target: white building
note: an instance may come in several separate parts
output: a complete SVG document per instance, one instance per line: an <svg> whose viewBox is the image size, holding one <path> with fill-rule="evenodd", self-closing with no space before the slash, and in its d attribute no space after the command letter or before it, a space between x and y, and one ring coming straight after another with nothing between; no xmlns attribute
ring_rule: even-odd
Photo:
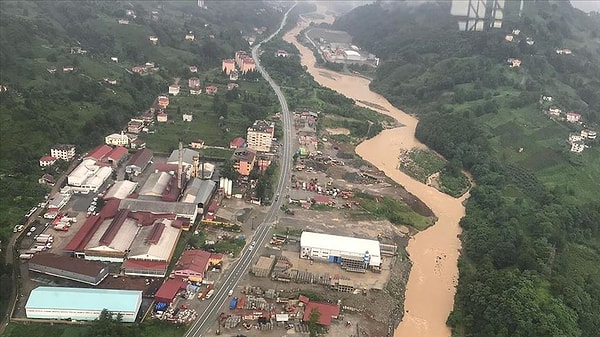
<svg viewBox="0 0 600 337"><path fill-rule="evenodd" d="M174 84L169 86L169 94L173 95L175 96L179 94L180 90L180 85L176 84Z"/></svg>
<svg viewBox="0 0 600 337"><path fill-rule="evenodd" d="M100 166L96 164L96 160L92 159L85 159L68 175L67 180L73 191L86 194L90 192L96 193L101 185L109 178L112 173L112 168L107 166Z"/></svg>
<svg viewBox="0 0 600 337"><path fill-rule="evenodd" d="M184 122L191 122L193 119L193 115L191 114L186 114L184 113L182 117Z"/></svg>
<svg viewBox="0 0 600 337"><path fill-rule="evenodd" d="M103 289L81 288L53 287L41 286L33 289L25 305L26 315L27 318L56 320L67 319L74 321L89 321L97 319L104 308L114 314L122 314L122 322L135 322L142 300L142 291Z"/></svg>
<svg viewBox="0 0 600 337"><path fill-rule="evenodd" d="M301 250L300 253L300 258L306 259L327 261L340 264L342 268L354 271L362 271L366 269L379 269L381 265L381 258L379 242L377 240L373 240L324 234L304 231L301 236L300 243Z"/></svg>
<svg viewBox="0 0 600 337"><path fill-rule="evenodd" d="M75 145L65 144L57 144L51 148L51 156L60 159L68 161L72 159L75 155Z"/></svg>
<svg viewBox="0 0 600 337"><path fill-rule="evenodd" d="M363 60L363 58L359 52L352 50L344 50L343 55L344 53L344 58L349 61L359 61Z"/></svg>
<svg viewBox="0 0 600 337"><path fill-rule="evenodd" d="M259 120L255 121L253 125L247 129L247 135L246 139L247 147L256 151L265 152L269 152L271 148L274 135L275 125L263 120Z"/></svg>
<svg viewBox="0 0 600 337"><path fill-rule="evenodd" d="M578 141L576 142L572 142L570 151L572 152L579 153L583 152L583 151L585 148L585 146L583 142L582 141Z"/></svg>
<svg viewBox="0 0 600 337"><path fill-rule="evenodd" d="M109 135L105 137L105 142L107 145L122 146L129 146L129 137L122 132L120 134L114 133Z"/></svg>

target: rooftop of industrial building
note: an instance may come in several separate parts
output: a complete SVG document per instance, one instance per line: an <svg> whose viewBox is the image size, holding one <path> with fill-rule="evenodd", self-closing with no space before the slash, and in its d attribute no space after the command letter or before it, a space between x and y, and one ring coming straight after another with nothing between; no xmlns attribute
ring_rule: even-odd
<svg viewBox="0 0 600 337"><path fill-rule="evenodd" d="M108 264L96 261L90 261L49 253L41 253L33 256L29 263L29 268L35 271L37 271L36 265L40 265L89 276L94 277L101 273L104 268L107 268Z"/></svg>
<svg viewBox="0 0 600 337"><path fill-rule="evenodd" d="M167 219L159 219L151 226L143 226L140 228L135 240L132 242L128 256L131 259L148 260L169 261L179 238L181 230L172 226L173 220Z"/></svg>
<svg viewBox="0 0 600 337"><path fill-rule="evenodd" d="M183 151L182 157L182 161L184 165L192 165L193 163L193 159L195 156L199 156L199 152L192 150L188 148L184 148ZM167 163L178 163L179 161L179 150L175 149L168 158Z"/></svg>
<svg viewBox="0 0 600 337"><path fill-rule="evenodd" d="M127 166L134 165L132 166L137 166L143 168L147 165L152 158L153 157L153 153L151 150L147 149L143 149L139 150L134 154L132 156L127 162Z"/></svg>
<svg viewBox="0 0 600 337"><path fill-rule="evenodd" d="M268 257L266 256L260 256L255 266L256 268L265 269L270 269L273 264L275 260L275 256L273 255L272 255Z"/></svg>
<svg viewBox="0 0 600 337"><path fill-rule="evenodd" d="M149 175L148 179L146 181L139 191L139 195L144 196L153 196L160 197L165 190L169 183L172 177L169 173L165 172L157 172Z"/></svg>
<svg viewBox="0 0 600 337"><path fill-rule="evenodd" d="M128 198L122 200L119 206L120 209L128 209L132 211L146 211L151 212L154 214L174 214L186 217L192 217L196 214L197 210L196 204L174 202L170 202L154 200L143 200Z"/></svg>
<svg viewBox="0 0 600 337"><path fill-rule="evenodd" d="M368 252L371 258L368 265L379 266L381 261L379 241L375 240L366 239L334 235L304 231L301 235L300 243L301 247L307 247L351 253L362 256L367 252Z"/></svg>
<svg viewBox="0 0 600 337"><path fill-rule="evenodd" d="M101 289L85 288L54 287L41 286L33 289L26 303L26 308L54 309L61 310L75 310L98 311L105 309L115 312L122 311L137 311L139 302L141 301L142 291L128 290Z"/></svg>
<svg viewBox="0 0 600 337"><path fill-rule="evenodd" d="M104 199L109 199L114 198L119 199L123 199L130 195L134 191L138 183L127 180L121 180L123 181L118 181L113 184L107 192L104 197Z"/></svg>
<svg viewBox="0 0 600 337"><path fill-rule="evenodd" d="M216 182L211 180L204 180L196 178L193 178L188 184L184 192L181 202L188 203L193 203L197 204L199 203L206 204L209 200L214 192L216 187Z"/></svg>

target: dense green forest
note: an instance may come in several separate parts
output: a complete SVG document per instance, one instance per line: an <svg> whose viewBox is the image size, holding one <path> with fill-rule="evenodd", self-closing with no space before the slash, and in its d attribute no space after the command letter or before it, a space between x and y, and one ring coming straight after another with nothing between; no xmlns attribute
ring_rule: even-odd
<svg viewBox="0 0 600 337"><path fill-rule="evenodd" d="M583 126L551 121L544 115L539 102L541 95L550 95L561 109L581 113L587 128L597 129L600 113L600 17L575 10L565 1L526 2L522 17L514 15L515 2L507 2L507 15L503 28L481 32L458 32L457 19L449 16L449 2L429 2L421 6L407 6L397 3L378 3L358 8L335 22L334 27L349 32L357 44L382 58L382 63L371 86L397 106L420 115L415 136L451 161L460 163L471 172L476 182L467 205L467 215L461 220L463 249L459 262L460 275L454 309L448 320L455 336L597 336L600 326L600 204L597 196L600 186L598 175L600 153L597 142L580 154L569 154L565 139L570 132L579 131ZM506 58L522 59L521 68L509 68ZM512 42L504 39L514 29L520 29L520 38ZM554 51L560 48L571 48L574 54L564 57ZM528 44L525 36L535 42Z"/></svg>
<svg viewBox="0 0 600 337"><path fill-rule="evenodd" d="M223 92L213 96L204 95L193 101L185 97L173 101L168 112L179 118L179 122L162 128L160 135L145 140L159 151L168 150L178 138L204 138L210 146L214 139L222 145L228 141L229 134L247 128L255 118L271 113L276 101L265 82L257 81L258 74L242 80L238 89L226 92L227 79L221 72L221 59L233 57L235 51L250 49L245 37L256 35L259 40L261 27L265 27L262 34L266 36L279 25L283 9L259 1L245 2L206 2L206 8L199 8L195 1L164 2L155 1L5 1L0 5L0 153L0 215L0 240L5 250L13 229L27 211L41 201L48 190L37 182L43 172L38 165L38 159L57 143L76 144L78 153L82 153L103 142L105 135L121 130L130 117L140 114L151 106L157 95L166 92L168 85L179 79L185 83L191 75L188 66L195 65L202 83L220 85ZM131 68L151 61L160 70L142 75L131 72ZM190 111L202 114L185 128L181 124L181 114ZM8 290L12 265L2 265L0 278ZM6 297L10 292L0 294L0 315L4 315ZM195 41L185 41L184 36L191 31L195 36ZM159 37L156 46L148 40L151 35ZM74 66L74 72L63 72L64 66ZM107 83L106 78L117 80L116 85Z"/></svg>

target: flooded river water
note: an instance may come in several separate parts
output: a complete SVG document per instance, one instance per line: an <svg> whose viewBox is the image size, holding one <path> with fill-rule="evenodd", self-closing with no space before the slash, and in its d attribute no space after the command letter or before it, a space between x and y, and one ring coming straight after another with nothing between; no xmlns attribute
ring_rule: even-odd
<svg viewBox="0 0 600 337"><path fill-rule="evenodd" d="M446 323L447 318L452 309L458 276L457 261L461 244L459 237L460 232L459 221L465 214L465 209L462 203L468 197L468 193L460 198L454 198L415 180L398 170L398 157L401 151L417 147L427 148L414 137L417 119L392 106L385 98L369 89L369 80L361 77L341 74L315 67L316 60L312 51L298 42L295 36L311 22L305 19L284 36L284 40L295 45L300 50L302 63L318 83L357 101L368 103L370 108L394 118L404 126L385 130L375 137L360 143L356 149L357 154L383 171L391 178L428 205L438 218L437 222L430 228L414 236L407 248L412 264L406 292L404 317L395 332L395 337L447 337L452 334ZM335 17L326 14L323 20L310 20L331 23ZM325 8L319 6L318 12L325 15Z"/></svg>

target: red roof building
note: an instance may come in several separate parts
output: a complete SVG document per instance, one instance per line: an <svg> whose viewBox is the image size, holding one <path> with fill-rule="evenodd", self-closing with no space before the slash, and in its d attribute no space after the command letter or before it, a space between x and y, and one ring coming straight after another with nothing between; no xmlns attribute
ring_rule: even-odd
<svg viewBox="0 0 600 337"><path fill-rule="evenodd" d="M204 277L204 273L208 270L211 265L214 265L222 261L223 255L212 253L202 250L185 250L176 265L174 273L175 275L184 277L195 276L202 278Z"/></svg>
<svg viewBox="0 0 600 337"><path fill-rule="evenodd" d="M100 145L88 152L84 159L93 159L99 161L100 161L105 157L113 150L110 146L106 145Z"/></svg>
<svg viewBox="0 0 600 337"><path fill-rule="evenodd" d="M246 143L246 141L244 138L240 137L237 137L230 141L230 148L235 149L244 147Z"/></svg>
<svg viewBox="0 0 600 337"><path fill-rule="evenodd" d="M115 166L121 163L125 159L127 154L128 154L128 150L124 147L120 146L117 146L111 150L104 158L103 160L108 161L106 162L110 163Z"/></svg>
<svg viewBox="0 0 600 337"><path fill-rule="evenodd" d="M159 289L155 295L155 302L171 303L177 295L179 291L186 288L186 283L173 279L168 279Z"/></svg>
<svg viewBox="0 0 600 337"><path fill-rule="evenodd" d="M39 165L42 167L50 166L54 164L55 163L57 159L55 157L51 156L44 156L39 159Z"/></svg>
<svg viewBox="0 0 600 337"><path fill-rule="evenodd" d="M210 95L213 95L217 93L218 89L218 87L212 85L205 87L205 92Z"/></svg>
<svg viewBox="0 0 600 337"><path fill-rule="evenodd" d="M126 275L150 276L151 275L157 277L164 277L166 274L168 263L163 261L141 260L133 259L129 259L124 262L122 266L124 270Z"/></svg>
<svg viewBox="0 0 600 337"><path fill-rule="evenodd" d="M312 198L316 204L328 205L332 203L332 199L327 196L323 195L316 195Z"/></svg>
<svg viewBox="0 0 600 337"><path fill-rule="evenodd" d="M305 305L303 320L304 322L308 322L310 319L310 315L313 310L317 310L320 314L317 323L320 325L329 326L333 318L339 317L340 309L339 305L328 303L316 302L308 301Z"/></svg>

